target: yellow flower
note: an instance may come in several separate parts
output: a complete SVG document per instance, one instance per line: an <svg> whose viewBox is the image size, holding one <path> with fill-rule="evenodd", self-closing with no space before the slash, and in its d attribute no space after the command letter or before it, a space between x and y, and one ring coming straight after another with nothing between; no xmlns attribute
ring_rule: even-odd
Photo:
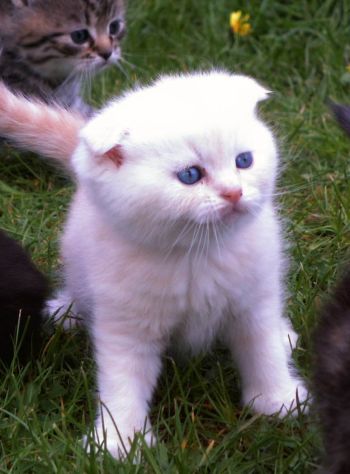
<svg viewBox="0 0 350 474"><path fill-rule="evenodd" d="M252 28L249 22L250 15L248 14L243 15L241 11L235 11L230 14L230 27L232 31L236 34L241 36L245 36L251 33Z"/></svg>
<svg viewBox="0 0 350 474"><path fill-rule="evenodd" d="M350 65L349 63L346 67L346 70L349 74L350 72Z"/></svg>

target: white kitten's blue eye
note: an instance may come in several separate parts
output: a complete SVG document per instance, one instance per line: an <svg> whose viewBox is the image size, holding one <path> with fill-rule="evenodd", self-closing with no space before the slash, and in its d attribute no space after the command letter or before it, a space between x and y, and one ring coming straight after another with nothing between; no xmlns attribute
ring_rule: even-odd
<svg viewBox="0 0 350 474"><path fill-rule="evenodd" d="M82 44L86 43L89 40L90 36L89 31L86 29L80 29L82 30L77 30L72 32L70 35L73 42L77 44Z"/></svg>
<svg viewBox="0 0 350 474"><path fill-rule="evenodd" d="M203 174L200 168L196 166L192 166L192 167L187 168L177 173L178 178L182 183L190 185L194 184L200 180L203 176Z"/></svg>
<svg viewBox="0 0 350 474"><path fill-rule="evenodd" d="M248 168L252 165L253 161L253 156L251 152L245 152L238 154L235 160L236 164L236 167L240 169L244 169Z"/></svg>

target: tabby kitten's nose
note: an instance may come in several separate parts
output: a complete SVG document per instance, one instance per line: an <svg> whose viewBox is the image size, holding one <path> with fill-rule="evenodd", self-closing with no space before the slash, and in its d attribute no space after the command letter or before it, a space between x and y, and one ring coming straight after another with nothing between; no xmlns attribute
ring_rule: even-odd
<svg viewBox="0 0 350 474"><path fill-rule="evenodd" d="M110 50L106 51L99 52L99 56L100 56L107 61L110 57L112 53L112 51Z"/></svg>

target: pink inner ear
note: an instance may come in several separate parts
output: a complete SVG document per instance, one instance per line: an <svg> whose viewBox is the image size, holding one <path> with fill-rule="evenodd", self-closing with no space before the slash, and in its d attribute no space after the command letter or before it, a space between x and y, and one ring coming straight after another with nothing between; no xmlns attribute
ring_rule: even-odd
<svg viewBox="0 0 350 474"><path fill-rule="evenodd" d="M117 145L115 146L103 154L103 157L105 157L112 161L118 167L120 167L121 166L123 162L123 158L121 150L121 146Z"/></svg>

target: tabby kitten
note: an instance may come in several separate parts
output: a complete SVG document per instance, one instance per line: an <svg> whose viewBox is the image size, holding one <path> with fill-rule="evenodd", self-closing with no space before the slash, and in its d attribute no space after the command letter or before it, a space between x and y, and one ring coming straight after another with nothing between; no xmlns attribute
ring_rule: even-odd
<svg viewBox="0 0 350 474"><path fill-rule="evenodd" d="M84 114L91 115L92 109L84 103L80 96L81 87L84 76L88 77L107 66L116 64L121 56L120 41L125 33L125 26L123 0L0 0L0 38L2 45L2 54L0 60L0 75L6 84L26 94L36 96L47 102L54 100L64 106L75 109Z"/></svg>

